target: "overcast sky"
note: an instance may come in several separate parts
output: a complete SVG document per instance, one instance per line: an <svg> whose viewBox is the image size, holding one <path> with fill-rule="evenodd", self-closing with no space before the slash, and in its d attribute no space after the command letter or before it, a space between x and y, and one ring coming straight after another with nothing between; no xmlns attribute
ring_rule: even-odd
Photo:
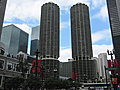
<svg viewBox="0 0 120 90"><path fill-rule="evenodd" d="M110 28L107 9L106 2L106 0L8 0L6 10L4 22L4 26L12 23L13 24L14 24L26 32L29 33L29 42L28 53L30 50L30 46L31 32L31 28L36 26L40 24L41 7L44 3L49 2L53 2L59 5L60 7L60 56L59 60L64 62L67 61L72 58L71 55L71 37L70 18L70 7L75 4L79 2L87 4L89 7L90 18L91 24L92 42L93 49L93 53L94 57L97 57L99 53L106 53L107 49L112 50L112 42Z"/></svg>

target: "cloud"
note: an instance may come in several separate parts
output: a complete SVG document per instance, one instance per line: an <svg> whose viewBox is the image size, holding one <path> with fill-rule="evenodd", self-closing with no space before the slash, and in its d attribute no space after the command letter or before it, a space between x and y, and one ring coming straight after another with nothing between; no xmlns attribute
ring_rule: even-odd
<svg viewBox="0 0 120 90"><path fill-rule="evenodd" d="M106 28L105 30L101 30L92 34L92 43L95 43L101 40L105 40L104 41L109 39L111 36L109 28L108 31Z"/></svg>
<svg viewBox="0 0 120 90"><path fill-rule="evenodd" d="M78 2L87 3L85 4L89 5L89 1L87 0L8 0L7 4L5 17L5 21L11 21L17 18L18 19L23 20L21 21L31 20L29 19L34 19L39 21L41 12L41 6L45 3L51 1L59 5L61 9L66 9L64 10L68 9L67 10L69 9L66 7L73 6L71 5L78 3Z"/></svg>
<svg viewBox="0 0 120 90"><path fill-rule="evenodd" d="M106 20L108 17L108 13L107 6L105 5L102 7L101 7L100 11L96 14L93 16L91 17L94 18L98 18L104 20Z"/></svg>
<svg viewBox="0 0 120 90"><path fill-rule="evenodd" d="M72 53L71 48L67 48L61 47L60 50L60 56L59 60L62 62L67 62L69 58L70 60L72 57Z"/></svg>
<svg viewBox="0 0 120 90"><path fill-rule="evenodd" d="M69 21L67 22L66 20L65 22L61 22L60 25L60 30L62 30L70 27L70 22Z"/></svg>
<svg viewBox="0 0 120 90"><path fill-rule="evenodd" d="M97 56L101 53L107 53L107 50L113 50L113 46L111 45L92 45L93 49L93 56L95 57L99 57ZM67 62L69 58L70 60L72 57L72 52L71 48L69 48L61 47L60 50L60 56L59 60L62 62ZM109 59L110 59L109 55L108 58Z"/></svg>
<svg viewBox="0 0 120 90"><path fill-rule="evenodd" d="M93 49L93 56L95 57L99 57L97 56L101 53L107 53L107 50L111 50L109 51L113 50L113 46L111 45L92 45ZM109 59L111 58L109 57L108 57Z"/></svg>
<svg viewBox="0 0 120 90"><path fill-rule="evenodd" d="M7 9L6 7L5 21L11 21L16 18L21 20L26 21L26 19L35 19L39 20L40 18L40 12L41 10L40 9L42 4L41 4L39 0L8 0Z"/></svg>
<svg viewBox="0 0 120 90"><path fill-rule="evenodd" d="M13 24L18 27L29 34L30 36L31 32L31 27L30 27L26 24ZM6 26L11 24L13 23L4 23L3 26Z"/></svg>
<svg viewBox="0 0 120 90"><path fill-rule="evenodd" d="M92 0L91 4L92 2L92 8L95 8L100 7L102 7L100 6L105 4L105 0Z"/></svg>
<svg viewBox="0 0 120 90"><path fill-rule="evenodd" d="M77 3L84 3L88 5L90 4L90 1L88 0L53 0L53 2L56 2L61 8L64 7L71 6Z"/></svg>

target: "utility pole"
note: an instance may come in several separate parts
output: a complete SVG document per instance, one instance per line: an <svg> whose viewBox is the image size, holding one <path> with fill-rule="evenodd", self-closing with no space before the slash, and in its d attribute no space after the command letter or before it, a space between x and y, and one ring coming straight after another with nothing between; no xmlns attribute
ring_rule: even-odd
<svg viewBox="0 0 120 90"><path fill-rule="evenodd" d="M106 84L108 84L107 79L106 67L107 66L104 66L105 72L106 80Z"/></svg>
<svg viewBox="0 0 120 90"><path fill-rule="evenodd" d="M38 62L38 55L40 52L39 53L38 48L36 52L35 51L36 55L36 67L35 74L36 78L37 76L38 72L37 74Z"/></svg>

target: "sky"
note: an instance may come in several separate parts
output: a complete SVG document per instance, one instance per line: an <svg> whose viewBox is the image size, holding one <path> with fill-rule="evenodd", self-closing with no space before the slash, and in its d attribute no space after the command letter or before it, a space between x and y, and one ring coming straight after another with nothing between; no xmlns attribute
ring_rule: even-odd
<svg viewBox="0 0 120 90"><path fill-rule="evenodd" d="M36 26L40 24L41 8L41 6L45 3L49 2L53 2L59 5L60 9L60 56L59 60L63 62L65 62L72 58L71 43L71 34L70 15L70 9L72 6L73 5L77 3L83 3L89 6L90 21L91 27L92 40L93 54L94 57L98 57L98 54L107 52L107 49L112 50L113 48L111 34L109 22L108 12L107 9L106 0L8 0L6 8L5 16L4 21L4 26L11 24L14 24L26 32L29 33L29 38L28 45L29 43L28 49L28 53L30 52L30 48L31 32L31 28Z"/></svg>

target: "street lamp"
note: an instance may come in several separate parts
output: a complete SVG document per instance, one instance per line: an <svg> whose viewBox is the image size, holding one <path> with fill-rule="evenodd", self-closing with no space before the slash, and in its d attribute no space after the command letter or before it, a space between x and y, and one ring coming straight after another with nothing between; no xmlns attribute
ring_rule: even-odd
<svg viewBox="0 0 120 90"><path fill-rule="evenodd" d="M52 70L54 71L54 77L56 80L56 75L57 69Z"/></svg>
<svg viewBox="0 0 120 90"><path fill-rule="evenodd" d="M84 72L83 78L84 76L84 83L87 83L87 76Z"/></svg>
<svg viewBox="0 0 120 90"><path fill-rule="evenodd" d="M38 48L36 52L35 51L36 55L36 70L35 75L37 78L37 74L38 62L38 55L40 52L39 53Z"/></svg>

